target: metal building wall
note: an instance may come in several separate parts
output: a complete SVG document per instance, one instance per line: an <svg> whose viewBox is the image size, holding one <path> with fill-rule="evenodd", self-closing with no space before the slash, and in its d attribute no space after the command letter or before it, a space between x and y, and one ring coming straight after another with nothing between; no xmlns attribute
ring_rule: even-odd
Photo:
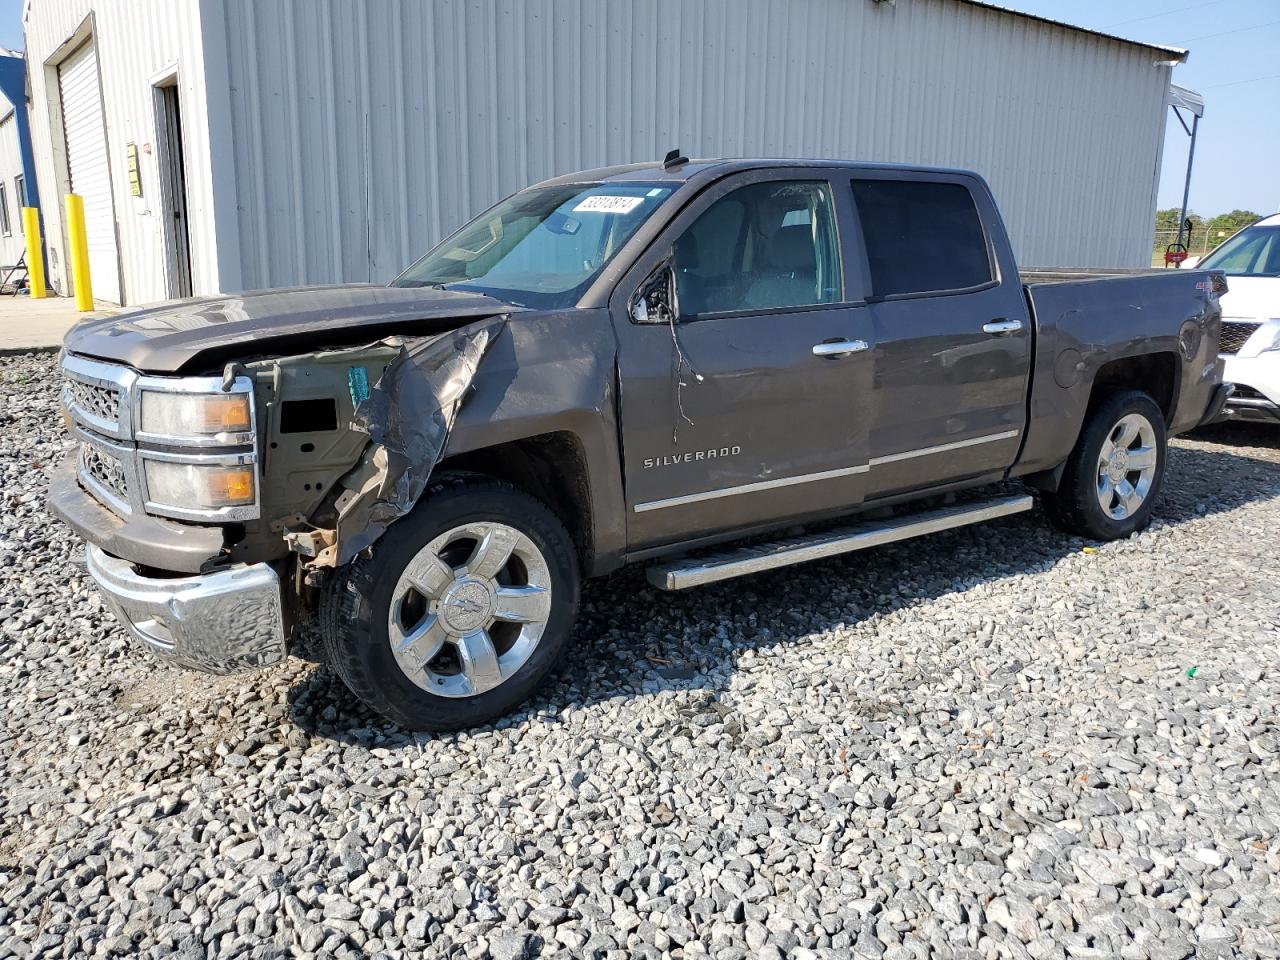
<svg viewBox="0 0 1280 960"><path fill-rule="evenodd" d="M22 199L17 193L16 178L23 175L23 166L16 114L8 100L0 96L0 182L4 188L3 196L8 215L9 231L6 235L0 229L0 266L7 266L16 264L25 251L21 217Z"/></svg>
<svg viewBox="0 0 1280 960"><path fill-rule="evenodd" d="M62 197L67 192L65 146L61 131L57 64L92 32L98 47L99 67L124 303L137 304L165 299L169 294L166 275L166 240L161 216L154 84L177 68L186 147L185 160L191 235L193 286L196 293L217 291L226 287L217 268L211 145L206 104L200 0L37 0L30 5L26 28L33 142L49 257L49 280L60 293L69 293ZM138 147L143 193L138 199L130 195L125 146L132 141Z"/></svg>
<svg viewBox="0 0 1280 960"><path fill-rule="evenodd" d="M955 165L977 169L990 179L1022 261L1033 265L1147 265L1170 67L1155 64L1165 53L954 0L663 0L382 0L370 4L353 0L227 0L223 25L230 72L231 108L244 286L389 278L448 231L502 196L532 181L583 167L659 157L676 145L692 156L821 156Z"/></svg>

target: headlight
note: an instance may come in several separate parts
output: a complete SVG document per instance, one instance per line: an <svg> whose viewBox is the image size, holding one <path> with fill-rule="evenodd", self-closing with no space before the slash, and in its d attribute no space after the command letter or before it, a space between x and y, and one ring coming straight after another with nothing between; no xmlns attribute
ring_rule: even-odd
<svg viewBox="0 0 1280 960"><path fill-rule="evenodd" d="M171 462L147 459L145 465L148 499L153 502L183 508L206 509L251 505L255 502L254 465L224 465Z"/></svg>
<svg viewBox="0 0 1280 960"><path fill-rule="evenodd" d="M1277 324L1271 343L1263 348L1261 352L1265 352L1280 351L1280 318L1273 318L1271 322Z"/></svg>
<svg viewBox="0 0 1280 960"><path fill-rule="evenodd" d="M140 427L142 432L163 437L195 437L248 432L251 428L249 393L184 394L143 390L141 394L141 408Z"/></svg>

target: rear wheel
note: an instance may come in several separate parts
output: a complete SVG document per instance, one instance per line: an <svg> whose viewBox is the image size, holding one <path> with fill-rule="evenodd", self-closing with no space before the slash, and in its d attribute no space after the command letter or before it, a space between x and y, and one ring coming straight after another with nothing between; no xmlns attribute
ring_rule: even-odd
<svg viewBox="0 0 1280 960"><path fill-rule="evenodd" d="M579 576L571 539L558 519L543 503L500 481L468 476L435 484L413 512L393 526L376 545L372 557L359 559L337 573L322 600L321 624L330 663L354 693L380 713L406 728L443 730L475 725L508 712L526 699L555 665L571 631L577 607Z"/></svg>
<svg viewBox="0 0 1280 960"><path fill-rule="evenodd" d="M1148 525L1154 504L1163 482L1167 451L1167 439L1163 415L1151 396L1139 391L1126 391L1109 396L1092 411L1066 465L1058 492L1044 496L1045 507L1054 523L1069 532L1100 540L1113 540L1127 537Z"/></svg>

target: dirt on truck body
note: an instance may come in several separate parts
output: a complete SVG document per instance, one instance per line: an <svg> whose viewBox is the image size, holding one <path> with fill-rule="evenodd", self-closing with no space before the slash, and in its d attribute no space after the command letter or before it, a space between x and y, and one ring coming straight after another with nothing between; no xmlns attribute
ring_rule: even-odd
<svg viewBox="0 0 1280 960"><path fill-rule="evenodd" d="M1167 437L1217 417L1228 394L1219 357L1221 273L1051 272L1022 280L987 184L967 171L825 161L690 161L674 155L665 162L574 173L515 193L441 243L387 287L358 284L201 299L80 324L65 340L65 401L79 448L54 480L49 505L88 541L88 565L116 616L149 650L183 665L221 674L262 667L288 656L301 620L316 620L330 663L359 697L400 725L440 729L483 722L523 702L558 661L573 628L581 579L644 561L657 588L680 589L1028 510L1036 491L1059 526L1101 540L1127 536L1146 524L1163 480Z"/></svg>

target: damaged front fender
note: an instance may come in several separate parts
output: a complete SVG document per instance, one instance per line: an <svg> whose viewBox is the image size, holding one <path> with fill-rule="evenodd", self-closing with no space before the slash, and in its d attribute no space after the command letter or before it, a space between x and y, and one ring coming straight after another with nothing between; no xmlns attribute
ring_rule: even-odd
<svg viewBox="0 0 1280 960"><path fill-rule="evenodd" d="M376 542L392 523L412 510L427 487L432 472L446 446L458 411L467 395L481 361L506 324L508 316L490 317L436 336L403 339L399 353L355 409L353 429L368 435L370 442L359 464L341 482L343 489L333 503L332 525L318 524L306 532L290 532L286 538L295 551L311 557L310 567L342 566Z"/></svg>

